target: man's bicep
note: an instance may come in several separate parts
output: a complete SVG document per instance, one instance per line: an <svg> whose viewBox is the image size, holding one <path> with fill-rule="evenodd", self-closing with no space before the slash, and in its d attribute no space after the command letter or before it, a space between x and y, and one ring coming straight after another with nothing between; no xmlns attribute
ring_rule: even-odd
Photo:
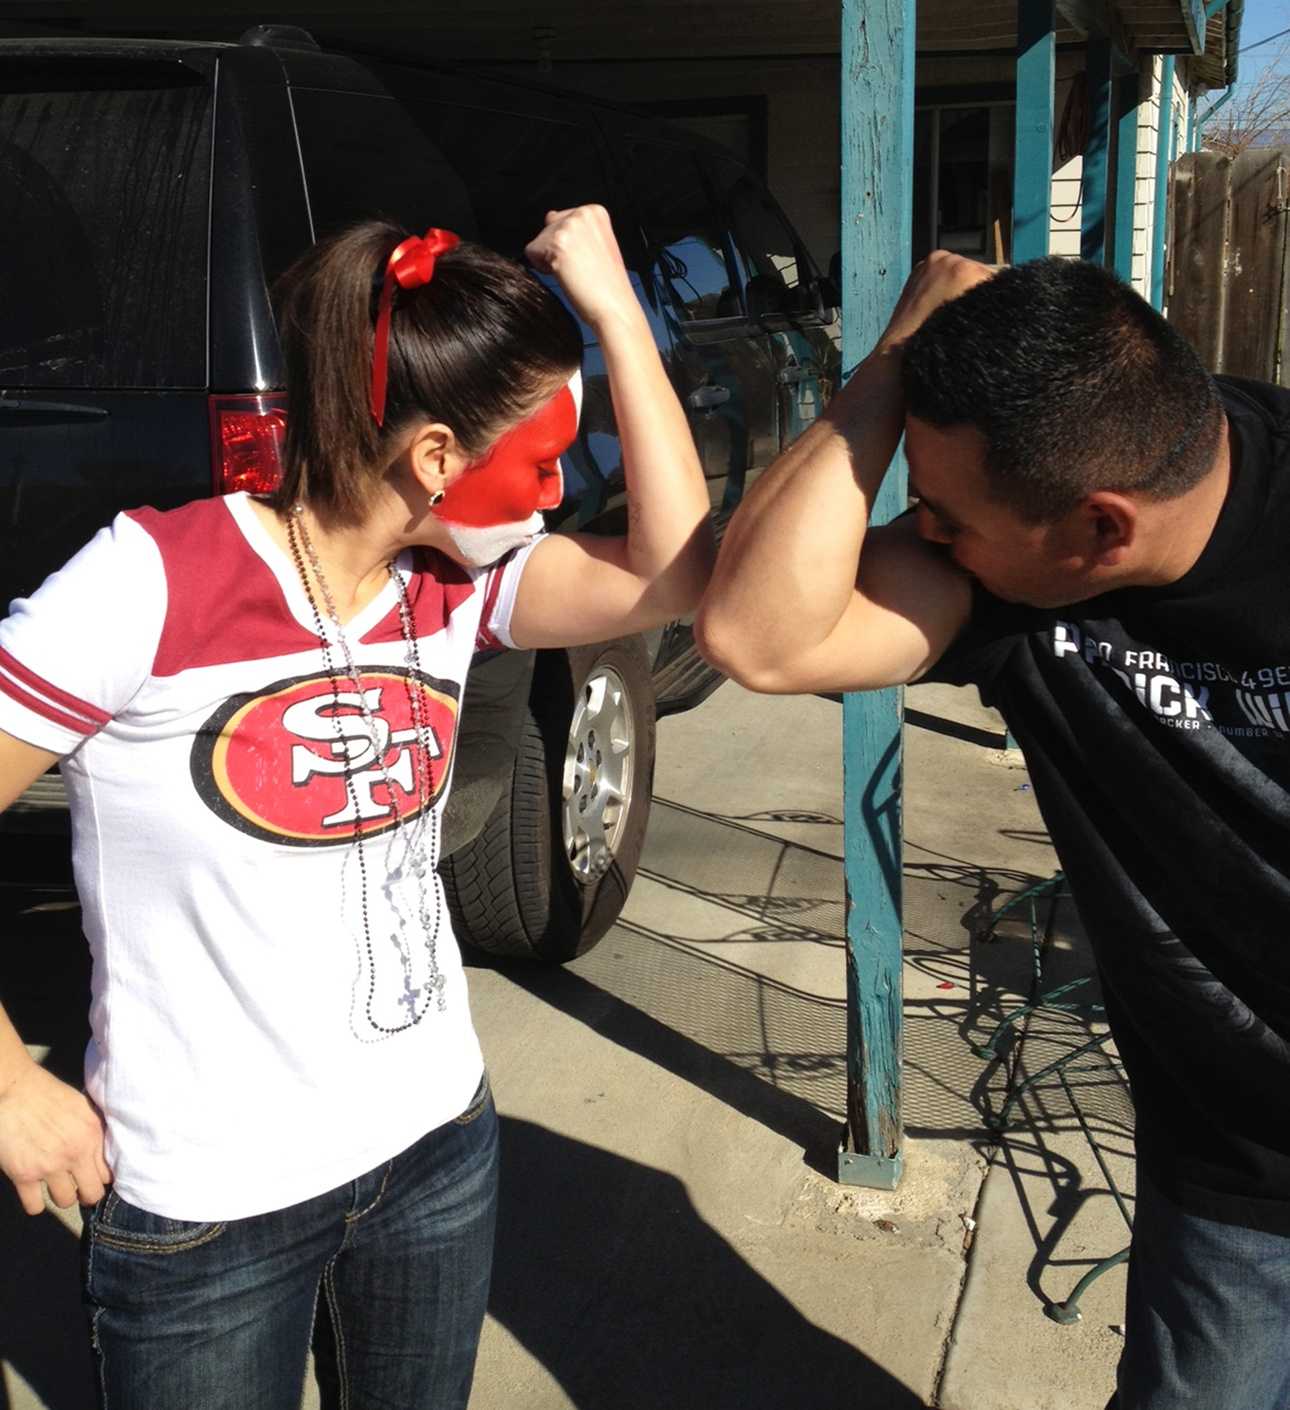
<svg viewBox="0 0 1290 1410"><path fill-rule="evenodd" d="M910 683L931 668L965 627L972 608L970 579L917 535L912 519L901 519L866 536L855 592L837 625L824 641L790 665L791 677L775 689L786 691L865 690Z"/></svg>

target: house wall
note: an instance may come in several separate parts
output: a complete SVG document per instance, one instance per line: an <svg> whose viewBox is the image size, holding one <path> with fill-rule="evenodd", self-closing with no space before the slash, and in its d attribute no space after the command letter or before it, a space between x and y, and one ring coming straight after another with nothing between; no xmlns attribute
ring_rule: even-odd
<svg viewBox="0 0 1290 1410"><path fill-rule="evenodd" d="M1155 212L1157 138L1160 130L1160 90L1164 59L1155 55L1143 61L1143 87L1151 89L1149 98L1140 103L1137 137L1132 280L1133 287L1145 297L1149 297L1152 242ZM1082 157L1075 157L1054 174L1052 186L1053 219L1050 229L1050 252L1056 255L1077 258L1080 250ZM1176 152L1181 153L1185 134L1187 92L1181 75L1176 71L1172 95L1174 107Z"/></svg>

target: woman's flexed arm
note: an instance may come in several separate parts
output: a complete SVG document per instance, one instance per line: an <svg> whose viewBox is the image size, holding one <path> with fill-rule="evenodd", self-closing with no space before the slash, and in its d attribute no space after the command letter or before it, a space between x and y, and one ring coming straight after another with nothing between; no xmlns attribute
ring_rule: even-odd
<svg viewBox="0 0 1290 1410"><path fill-rule="evenodd" d="M607 212L598 205L548 213L545 227L525 251L533 266L557 277L578 314L596 333L604 355L622 451L628 494L628 533L619 538L577 534L554 534L535 550L521 580L511 630L518 646L555 646L602 640L646 629L694 608L711 572L713 550L707 489L686 417L670 383L618 249Z"/></svg>

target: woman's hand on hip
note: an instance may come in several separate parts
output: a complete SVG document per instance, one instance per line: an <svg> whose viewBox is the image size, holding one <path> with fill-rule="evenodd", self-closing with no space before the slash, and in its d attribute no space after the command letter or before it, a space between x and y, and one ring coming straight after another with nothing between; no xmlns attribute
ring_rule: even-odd
<svg viewBox="0 0 1290 1410"><path fill-rule="evenodd" d="M597 204L547 212L543 230L526 246L525 255L536 271L556 276L579 316L594 328L600 328L606 320L624 317L640 317L640 309L615 237L608 212Z"/></svg>
<svg viewBox="0 0 1290 1410"><path fill-rule="evenodd" d="M51 1200L64 1209L78 1202L89 1205L101 1199L112 1177L104 1154L104 1126L100 1114L87 1097L31 1060L0 1091L0 1170L13 1182L26 1213L39 1214L44 1210L41 1182L48 1186Z"/></svg>

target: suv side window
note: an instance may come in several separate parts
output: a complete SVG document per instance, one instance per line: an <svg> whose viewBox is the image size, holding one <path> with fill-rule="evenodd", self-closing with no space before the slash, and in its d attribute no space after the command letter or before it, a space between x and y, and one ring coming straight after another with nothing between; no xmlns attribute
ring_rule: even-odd
<svg viewBox="0 0 1290 1410"><path fill-rule="evenodd" d="M417 235L432 225L450 229L471 239L478 229L468 193L453 167L392 97L293 87L291 91L315 240L362 219L389 218Z"/></svg>
<svg viewBox="0 0 1290 1410"><path fill-rule="evenodd" d="M690 322L743 319L743 306L724 231L717 222L711 198L693 155L686 149L658 143L632 143L628 155L645 243L679 321Z"/></svg>
<svg viewBox="0 0 1290 1410"><path fill-rule="evenodd" d="M588 125L534 112L516 112L430 96L442 87L428 82L425 74L383 66L375 71L422 131L450 163L458 185L468 193L477 219L478 238L488 246L515 258L541 228L547 211L596 202L612 210L616 200L593 131Z"/></svg>
<svg viewBox="0 0 1290 1410"><path fill-rule="evenodd" d="M771 196L747 169L714 154L705 158L731 220L749 308L751 315L790 315L812 311L809 288L814 272L806 253Z"/></svg>

